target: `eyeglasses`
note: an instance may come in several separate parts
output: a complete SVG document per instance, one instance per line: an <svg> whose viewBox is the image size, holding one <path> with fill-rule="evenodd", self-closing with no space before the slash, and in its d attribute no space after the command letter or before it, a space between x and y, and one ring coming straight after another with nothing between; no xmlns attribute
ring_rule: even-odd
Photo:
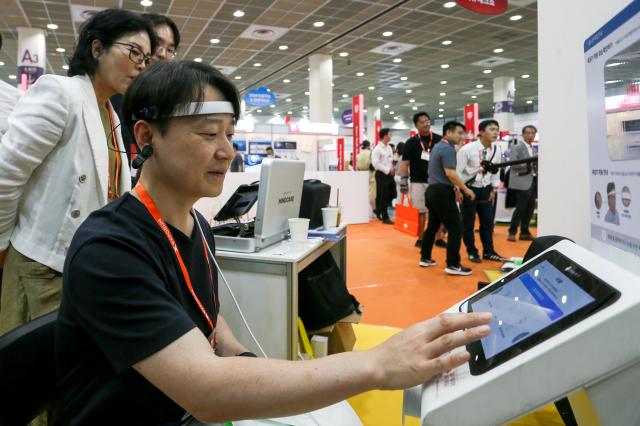
<svg viewBox="0 0 640 426"><path fill-rule="evenodd" d="M139 47L133 44L122 42L115 42L112 44L116 44L124 46L128 49L129 53L129 60L135 64L139 65L143 63L148 66L151 60L151 55L145 55Z"/></svg>
<svg viewBox="0 0 640 426"><path fill-rule="evenodd" d="M160 45L156 48L156 54L161 55L165 52L169 54L170 56L175 58L177 54L177 52L175 48L167 47Z"/></svg>

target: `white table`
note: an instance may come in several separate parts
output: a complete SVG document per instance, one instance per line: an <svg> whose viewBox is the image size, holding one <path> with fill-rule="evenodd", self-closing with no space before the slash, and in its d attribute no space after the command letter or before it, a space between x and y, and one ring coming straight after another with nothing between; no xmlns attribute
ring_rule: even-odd
<svg viewBox="0 0 640 426"><path fill-rule="evenodd" d="M346 281L346 236L337 242L326 242L320 239L310 239L306 242L294 243L288 240L280 242L255 253L246 253L223 251L216 251L216 258L254 334L270 358L297 360L298 346L298 328L297 324L298 310L298 274L325 252L330 251ZM230 293L220 277L218 288L221 305L221 312L236 336L250 351L259 354L258 348L251 338L231 298Z"/></svg>

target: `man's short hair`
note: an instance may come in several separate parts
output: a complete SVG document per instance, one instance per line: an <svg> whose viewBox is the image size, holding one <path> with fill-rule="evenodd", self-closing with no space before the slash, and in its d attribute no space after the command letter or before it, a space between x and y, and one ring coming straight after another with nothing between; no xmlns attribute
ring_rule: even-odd
<svg viewBox="0 0 640 426"><path fill-rule="evenodd" d="M172 32L174 37L175 47L177 49L179 45L180 41L180 34L178 28L176 24L172 19L167 16L151 12L153 13L145 13L140 16L150 20L154 28L163 25L168 25Z"/></svg>
<svg viewBox="0 0 640 426"><path fill-rule="evenodd" d="M522 128L522 133L524 136L525 131L528 129L533 129L536 134L537 134L538 130L537 129L534 125L527 125Z"/></svg>
<svg viewBox="0 0 640 426"><path fill-rule="evenodd" d="M613 182L609 182L607 185L607 194L608 194L613 191L615 191L615 183Z"/></svg>
<svg viewBox="0 0 640 426"><path fill-rule="evenodd" d="M389 128L382 128L379 132L379 138L382 139L391 132Z"/></svg>
<svg viewBox="0 0 640 426"><path fill-rule="evenodd" d="M493 125L497 126L499 130L500 126L499 124L496 120L492 119L488 119L481 122L480 121L479 127L479 131L485 131L488 126Z"/></svg>
<svg viewBox="0 0 640 426"><path fill-rule="evenodd" d="M270 146L266 148L266 151L273 151L273 148Z"/></svg>
<svg viewBox="0 0 640 426"><path fill-rule="evenodd" d="M445 123L443 127L443 135L445 135L449 132L454 132L459 127L466 131L466 127L461 123L456 121L450 121L446 123Z"/></svg>
<svg viewBox="0 0 640 426"><path fill-rule="evenodd" d="M166 133L172 115L180 105L193 102L201 104L204 99L206 86L211 86L219 90L222 94L232 105L236 120L240 115L240 96L234 84L222 73L210 65L189 60L179 61L159 61L135 78L124 97L122 116L125 128L133 129L135 124L134 115L150 122L159 129L161 135Z"/></svg>
<svg viewBox="0 0 640 426"><path fill-rule="evenodd" d="M423 111L422 111L415 113L413 116L413 122L415 126L419 120L421 116L425 116L430 120L431 120L430 116L427 112Z"/></svg>

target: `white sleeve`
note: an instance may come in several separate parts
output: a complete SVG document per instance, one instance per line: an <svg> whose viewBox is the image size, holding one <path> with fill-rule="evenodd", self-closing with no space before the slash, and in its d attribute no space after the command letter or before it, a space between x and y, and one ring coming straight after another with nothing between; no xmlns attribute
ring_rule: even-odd
<svg viewBox="0 0 640 426"><path fill-rule="evenodd" d="M8 246L10 237L14 229L18 207L24 187L34 171L44 160L60 140L64 131L68 113L68 99L59 81L51 76L44 75L34 84L18 103L8 120L8 129L2 138L0 146L0 251Z"/></svg>

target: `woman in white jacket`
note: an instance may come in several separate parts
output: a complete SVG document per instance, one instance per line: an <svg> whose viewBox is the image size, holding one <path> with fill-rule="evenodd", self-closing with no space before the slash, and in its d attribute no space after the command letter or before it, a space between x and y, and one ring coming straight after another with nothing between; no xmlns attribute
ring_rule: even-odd
<svg viewBox="0 0 640 426"><path fill-rule="evenodd" d="M0 267L4 261L0 306L0 335L34 318L56 309L60 302L61 276L65 255L74 232L89 214L130 189L130 172L121 138L118 119L108 99L116 93L124 93L136 76L144 69L156 47L157 39L150 21L131 12L119 9L107 9L96 14L83 25L74 53L69 64L68 77L43 75L22 98L9 118L9 127L0 144Z"/></svg>

